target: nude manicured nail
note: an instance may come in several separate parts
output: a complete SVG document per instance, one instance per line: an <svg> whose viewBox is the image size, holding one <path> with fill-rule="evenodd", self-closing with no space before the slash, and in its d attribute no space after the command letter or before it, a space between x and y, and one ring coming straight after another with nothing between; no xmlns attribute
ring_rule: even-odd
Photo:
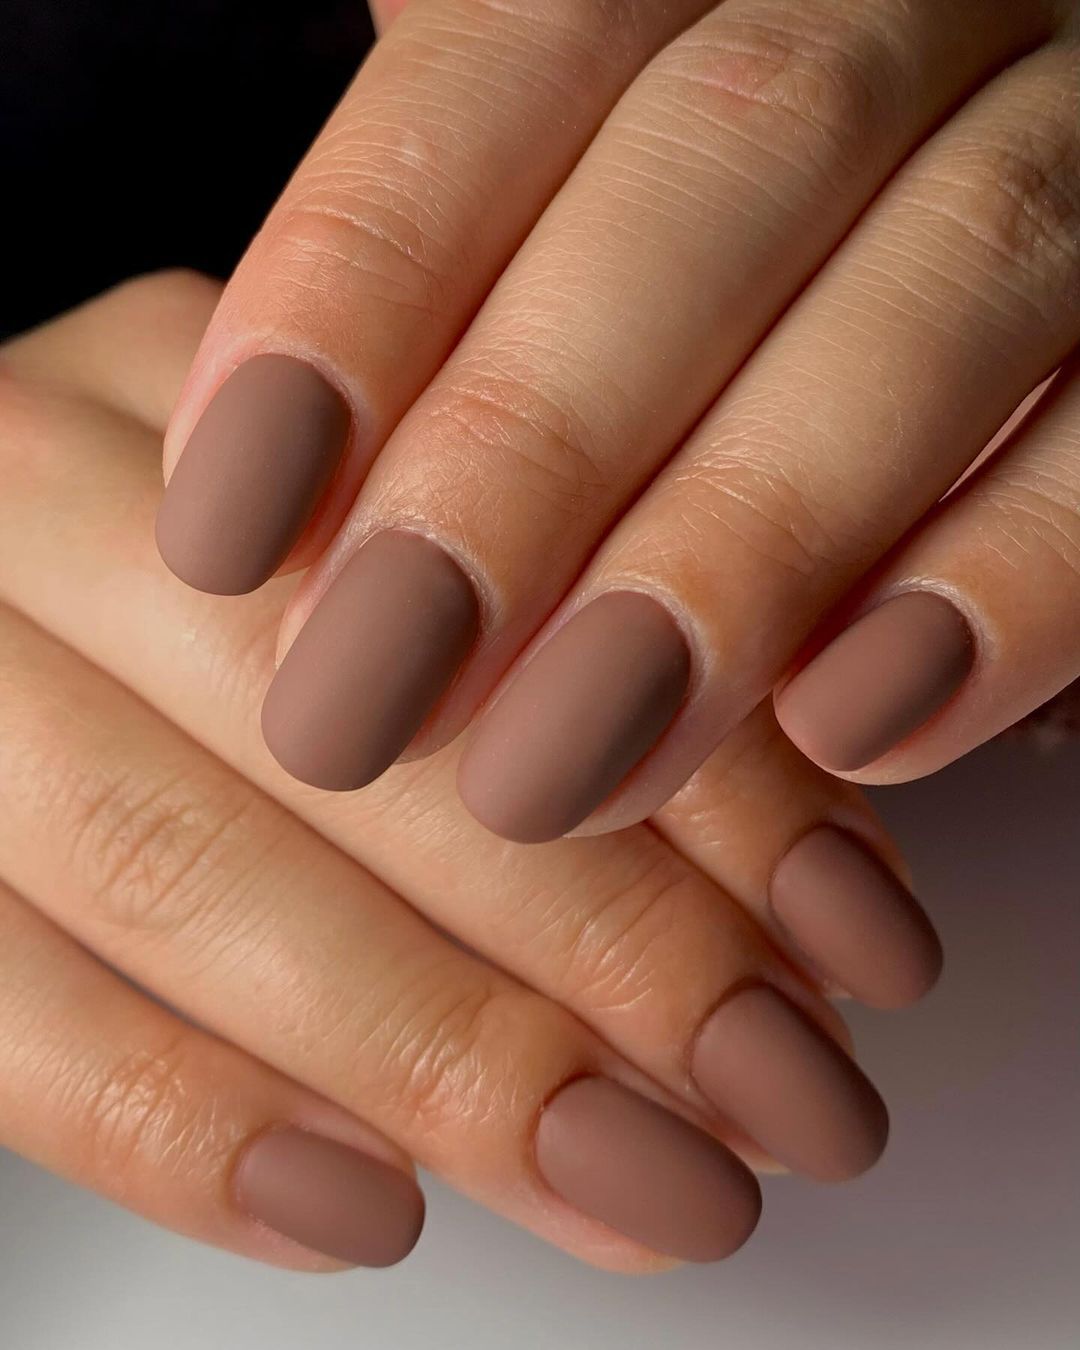
<svg viewBox="0 0 1080 1350"><path fill-rule="evenodd" d="M807 754L827 768L849 773L871 763L919 728L953 696L972 669L975 652L973 638L965 619L949 601L929 591L912 591L888 600L855 622L794 677L777 698L777 715L784 729Z"/></svg>
<svg viewBox="0 0 1080 1350"><path fill-rule="evenodd" d="M851 834L825 825L803 836L778 863L770 883L769 898L773 914L794 945L822 973L848 993L873 1007L900 1007L915 1001L933 986L941 972L942 949L929 918L893 872Z"/></svg>
<svg viewBox="0 0 1080 1350"><path fill-rule="evenodd" d="M301 1245L350 1265L376 1267L392 1266L410 1253L418 1238L424 1222L424 1198L416 1182L399 1169L336 1141L290 1127L270 1131L256 1138L240 1160L235 1179L236 1201L248 1215Z"/></svg>
<svg viewBox="0 0 1080 1350"><path fill-rule="evenodd" d="M888 1123L886 1108L872 1085L838 1045L779 992L765 985L744 987L721 1004L702 1029L695 1046L692 1065L695 1081L707 1098L781 1164L822 1181L841 1181L863 1172L879 1158L887 1139Z"/></svg>
<svg viewBox="0 0 1080 1350"><path fill-rule="evenodd" d="M181 580L201 591L230 595L251 592L268 580L288 556L326 490L343 455L349 430L349 413L343 398L311 365L290 356L265 353L241 363L218 390L192 432L169 481L157 518L157 544L164 562Z"/></svg>
<svg viewBox="0 0 1080 1350"><path fill-rule="evenodd" d="M607 1079L592 1077L573 1081L549 1102L540 1119L536 1143L537 1164L549 1185L569 1204L656 1252L684 1261L709 1262L728 1256L747 1240L757 1223L761 1206L760 1189L751 1171L725 1147L655 1103Z"/></svg>
<svg viewBox="0 0 1080 1350"><path fill-rule="evenodd" d="M690 652L677 626L661 605L644 594L626 591L606 593L571 618L538 652L480 722L460 764L459 785L464 803L481 822L498 835L520 842L541 842L557 838L577 826L612 793L667 729L684 698L690 677Z"/></svg>
<svg viewBox="0 0 1080 1350"><path fill-rule="evenodd" d="M405 531L388 531L374 536L350 559L319 602L291 646L269 688L263 705L262 726L266 743L280 764L299 780L329 790L355 790L374 780L400 756L450 683L474 643L480 610L472 584L444 551L421 535Z"/></svg>

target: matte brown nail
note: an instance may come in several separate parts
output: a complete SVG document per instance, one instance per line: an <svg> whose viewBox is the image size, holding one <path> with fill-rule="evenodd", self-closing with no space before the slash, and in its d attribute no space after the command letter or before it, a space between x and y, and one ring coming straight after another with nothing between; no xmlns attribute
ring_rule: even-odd
<svg viewBox="0 0 1080 1350"><path fill-rule="evenodd" d="M349 429L349 413L343 398L311 365L287 355L265 354L248 359L233 372L215 394L191 434L171 476L157 516L157 544L164 562L179 578L200 591L230 595L251 592L267 581L284 561L310 519L343 456Z"/></svg>
<svg viewBox="0 0 1080 1350"><path fill-rule="evenodd" d="M976 649L966 620L950 602L929 591L913 591L890 599L855 622L794 677L777 698L777 715L783 727L802 749L827 768L849 773L871 763L919 728L954 695L971 670Z"/></svg>
<svg viewBox="0 0 1080 1350"><path fill-rule="evenodd" d="M611 794L666 730L685 697L690 675L690 652L678 628L663 606L644 594L628 591L607 593L578 612L538 652L480 722L460 765L459 786L466 807L494 833L519 842L541 842L559 837L578 825Z"/></svg>
<svg viewBox="0 0 1080 1350"><path fill-rule="evenodd" d="M941 973L942 957L940 942L926 914L895 874L852 835L832 827L822 825L800 838L777 865L769 885L769 903L780 927L820 972L851 995L872 1006L887 1008L908 1005L929 991Z"/></svg>
<svg viewBox="0 0 1080 1350"><path fill-rule="evenodd" d="M262 711L263 734L270 751L289 773L308 784L330 790L354 790L374 780L400 756L452 680L475 641L480 610L472 584L445 551L421 535L399 530L373 535L346 564L313 611L287 653L267 692Z"/></svg>
<svg viewBox="0 0 1080 1350"><path fill-rule="evenodd" d="M424 1221L424 1197L415 1181L400 1169L343 1144L293 1127L284 1127L259 1135L244 1152L235 1175L236 1202L251 1217L305 1247L351 1265L377 1267L393 1265L409 1254L419 1237Z"/></svg>
<svg viewBox="0 0 1080 1350"><path fill-rule="evenodd" d="M782 1165L822 1181L840 1181L863 1172L879 1158L887 1139L888 1123L885 1107L872 1085L838 1045L784 996L767 985L745 986L727 999L708 1019L697 1040L691 1064L695 1080L706 1097Z"/></svg>
<svg viewBox="0 0 1080 1350"><path fill-rule="evenodd" d="M724 1146L657 1104L607 1079L592 1077L572 1081L549 1102L540 1119L536 1143L537 1163L546 1181L567 1203L654 1251L683 1261L704 1262L719 1260L737 1250L751 1234L760 1216L761 1200L759 1187L751 1171Z"/></svg>

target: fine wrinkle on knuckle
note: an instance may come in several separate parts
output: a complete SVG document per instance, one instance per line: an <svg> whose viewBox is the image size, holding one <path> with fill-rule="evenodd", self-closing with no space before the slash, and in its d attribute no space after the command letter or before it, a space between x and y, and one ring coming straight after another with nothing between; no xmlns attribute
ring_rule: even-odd
<svg viewBox="0 0 1080 1350"><path fill-rule="evenodd" d="M654 77L688 115L714 139L717 131L746 135L755 154L765 149L782 156L789 165L807 166L830 191L863 179L886 152L906 85L890 43L864 23L785 16L783 23L735 19L720 9L717 23L690 32L671 46L655 64Z"/></svg>
<svg viewBox="0 0 1080 1350"><path fill-rule="evenodd" d="M975 260L985 278L1008 287L1029 305L1050 311L1080 295L1080 131L1066 126L1062 118L1017 117L1011 126L995 135L987 129L979 140L955 149L948 163L948 173L923 174L911 189L915 204L946 231L945 243L957 256L971 258L972 244L979 250ZM1075 102L1074 121L1080 123L1080 97Z"/></svg>
<svg viewBox="0 0 1080 1350"><path fill-rule="evenodd" d="M367 1032L376 1054L363 1076L378 1092L383 1106L399 1119L408 1122L410 1150L419 1138L434 1148L453 1150L463 1134L482 1129L489 1122L498 1122L512 1108L528 1058L525 1052L532 1030L527 1024L541 1000L501 985L478 967L473 977L464 980L456 969L444 978L437 968L400 990L392 1019Z"/></svg>
<svg viewBox="0 0 1080 1350"><path fill-rule="evenodd" d="M751 429L742 421L676 473L670 487L681 510L680 524L693 536L692 553L706 560L714 559L719 542L726 537L774 572L778 569L803 589L859 546L852 536L852 526L800 488L790 472L781 467L789 452L780 444L774 454L762 449L774 432L766 426Z"/></svg>
<svg viewBox="0 0 1080 1350"><path fill-rule="evenodd" d="M467 241L453 239L445 221L449 207L440 204L429 180L412 192L412 181L421 176L415 164L409 173L394 170L395 156L375 157L375 164L306 171L303 183L273 223L268 245L272 252L271 265L282 272L283 280L316 291L338 292L344 274L352 285L363 287L366 299L439 317L451 312L455 273L471 265Z"/></svg>
<svg viewBox="0 0 1080 1350"><path fill-rule="evenodd" d="M185 1160L205 1151L207 1138L213 1134L213 1102L196 1100L189 1089L190 1032L182 1027L154 1046L134 1049L105 1067L74 1067L61 1076L51 1093L58 1116L74 1121L80 1146L90 1174L111 1179L113 1194L122 1194L137 1181L133 1172L182 1173Z"/></svg>
<svg viewBox="0 0 1080 1350"><path fill-rule="evenodd" d="M438 437L443 444L456 441L459 446L457 467L467 479L472 479L481 495L494 489L499 496L506 482L513 482L515 490L539 500L546 509L574 520L607 487L607 476L588 426L568 404L561 404L540 389L528 385L519 378L490 369L483 375L458 380L433 409L433 419L443 423Z"/></svg>
<svg viewBox="0 0 1080 1350"><path fill-rule="evenodd" d="M253 882L253 873L266 856L266 849L252 850L252 826L262 804L253 788L226 789L220 784L201 782L189 770L181 769L146 781L119 774L102 781L90 776L71 790L66 810L68 846L72 867L82 882L92 921L126 938L146 939L160 937L176 940L182 932L206 942L208 925L237 922L242 911L240 901ZM280 830L266 831L267 841L280 838Z"/></svg>
<svg viewBox="0 0 1080 1350"><path fill-rule="evenodd" d="M548 938L551 959L557 962L561 981L577 1006L588 1008L590 1016L624 1016L663 1002L666 985L662 974L670 958L685 959L686 933L697 931L704 921L699 883L691 872L664 855L628 874L597 875L591 883L587 905L568 903L568 897L562 896Z"/></svg>

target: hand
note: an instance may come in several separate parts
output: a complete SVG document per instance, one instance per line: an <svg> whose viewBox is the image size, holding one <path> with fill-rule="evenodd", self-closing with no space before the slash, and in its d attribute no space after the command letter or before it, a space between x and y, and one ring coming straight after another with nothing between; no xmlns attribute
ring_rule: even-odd
<svg viewBox="0 0 1080 1350"><path fill-rule="evenodd" d="M763 708L650 827L533 850L504 843L474 824L453 797L453 753L401 767L358 800L310 791L279 770L261 744L256 718L289 580L227 606L180 586L157 561L149 526L158 500L157 436L218 291L203 279L179 274L138 280L0 350L0 871L6 943L0 959L0 1139L36 1160L185 1232L265 1260L307 1268L325 1263L285 1238L342 1259L383 1263L404 1254L420 1222L410 1157L490 1207L586 1260L627 1271L722 1256L745 1240L757 1217L758 1187L741 1158L835 1181L869 1167L884 1145L885 1117L877 1095L839 1046L849 1044L816 968L878 1005L908 1002L932 983L940 955L927 921L884 863L896 855L858 794L799 759Z"/></svg>
<svg viewBox="0 0 1080 1350"><path fill-rule="evenodd" d="M619 828L653 813L777 684L780 724L810 757L857 782L899 781L935 770L1027 713L1080 674L1076 441L1080 393L1073 353L1080 335L1080 12L1076 0L851 0L504 4L430 0L408 8L373 53L230 283L169 428L161 548L179 574L205 590L249 590L277 569L315 562L284 618L282 667L265 709L270 748L300 778L330 788L357 788L402 754L430 753L489 705L461 765L465 803L492 829L520 841ZM1019 403L1064 362L1052 396L987 468L938 505Z"/></svg>

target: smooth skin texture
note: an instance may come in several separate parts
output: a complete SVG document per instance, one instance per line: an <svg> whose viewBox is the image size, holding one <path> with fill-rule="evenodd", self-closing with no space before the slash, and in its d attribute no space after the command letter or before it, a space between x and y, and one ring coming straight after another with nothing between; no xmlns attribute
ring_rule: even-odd
<svg viewBox="0 0 1080 1350"><path fill-rule="evenodd" d="M169 275L139 280L4 348L0 450L6 487L0 507L0 721L0 874L32 922L63 938L83 969L125 1001L118 1013L136 1044L159 1045L162 1029L186 1038L183 1065L210 1066L211 1078L188 1081L161 1049L127 1094L73 1078L66 1132L18 1127L35 1081L0 1080L0 1129L6 1142L183 1231L302 1268L327 1263L294 1243L316 1244L333 1259L385 1264L414 1241L421 1210L407 1173L411 1156L491 1207L586 1260L627 1272L727 1255L757 1221L757 1187L741 1158L766 1166L769 1158L690 1068L699 1030L730 994L748 985L776 990L813 1044L833 1047L809 1079L836 1101L831 1130L813 1130L831 1180L863 1171L883 1145L881 1102L847 1055L844 1027L812 974L770 941L766 886L776 859L813 820L845 824L885 856L895 856L856 793L803 762L800 778L765 706L738 763L722 766L723 789L650 828L535 850L506 844L479 828L453 798L453 752L396 771L361 801L309 791L281 771L263 749L256 721L288 581L226 607L179 584L158 561L149 529L158 498L154 440L217 292L195 276ZM64 1065L65 1030L77 1024L107 1060L114 1023L86 1024L78 999L56 1001L57 1040L43 1047L33 1001L19 1047ZM731 889L662 836L680 825L714 840L730 834ZM220 1105L220 1082L242 1087L247 1063L284 1099L260 1107ZM106 1141L146 1151L138 1187L95 1141L102 1110ZM199 1171L200 1142L181 1106L228 1136ZM771 1146L795 1154L805 1123L786 1107ZM197 1022L198 1032L117 980L97 957ZM352 1231L342 1193L363 1196L378 1220ZM585 1095L592 1115L563 1093L582 1080L614 1085ZM624 1142L581 1171L589 1138ZM429 924L430 919L491 960L477 960ZM282 1215L291 1177L304 1179L298 1203ZM326 1177L345 1157L349 1175L331 1188ZM695 1203L671 1209L674 1182ZM88 1162L71 1163L90 1130ZM754 791L770 809L744 810ZM14 941L4 961L27 959ZM47 1091L36 1109L56 1113Z"/></svg>
<svg viewBox="0 0 1080 1350"><path fill-rule="evenodd" d="M406 527L434 540L475 583L481 635L455 676L434 682L428 718L409 754L424 754L453 737L488 702L498 733L481 727L463 762L462 793L482 821L517 838L618 828L652 814L760 701L845 621L888 597L868 578L964 473L1020 402L1062 363L1080 340L1080 49L1076 0L917 2L727 0L721 5L503 5L427 0L397 17L231 283L169 430L169 469L221 378L254 349L303 349L359 407L390 403L408 415L382 413L292 561L308 561L321 551L369 457L383 448L340 531L295 594L281 635L283 651L359 548L381 532ZM887 782L936 768L1022 716L1077 676L1080 653L1050 635L1076 629L1068 585L1031 649L1009 627L1040 581L1035 565L1019 569L996 605L949 569L907 573L892 588L945 595L971 633L969 668L930 648L920 698L902 689L861 734L871 761L852 766L796 681L776 705L785 729L829 769ZM580 687L552 685L537 727L514 682L540 648L598 596L627 589L651 595L684 632L694 666L686 697L643 748L635 709L618 753L564 742L565 782L529 768L521 740L576 723L587 709ZM550 71L574 85L580 116L555 123L514 82L524 56L538 60L542 96ZM403 389L414 376L429 381L448 306L461 329L485 292L485 304L418 400ZM510 216L543 198L551 204L507 266ZM389 274L401 313L390 337L367 336ZM430 318L409 361L378 365L426 305ZM511 133L530 146L513 193L501 193ZM827 714L855 705L860 668L850 662ZM481 163L495 185L461 245ZM349 220L346 248L323 248L323 217ZM992 570L996 543L978 534L966 550ZM1002 529L1025 532L1025 503L1014 498ZM459 134L472 97L487 100L487 115ZM618 783L599 769L637 757ZM514 791L515 819L491 809ZM422 71L410 63L418 50L437 54ZM426 110L441 99L442 121L430 127Z"/></svg>

